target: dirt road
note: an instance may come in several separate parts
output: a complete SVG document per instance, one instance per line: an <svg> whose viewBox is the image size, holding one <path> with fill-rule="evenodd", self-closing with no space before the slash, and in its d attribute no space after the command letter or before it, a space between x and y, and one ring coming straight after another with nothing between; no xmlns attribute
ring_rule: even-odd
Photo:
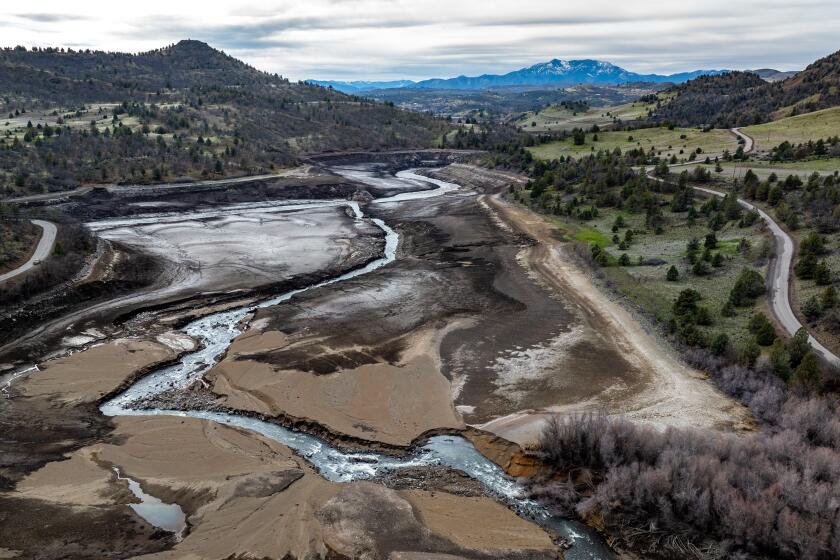
<svg viewBox="0 0 840 560"><path fill-rule="evenodd" d="M51 254L57 233L57 229L56 225L50 222L42 220L31 220L31 222L42 229L43 233L35 250L29 260L19 267L4 274L0 275L0 283L20 275L31 269L39 263L44 260Z"/></svg>
<svg viewBox="0 0 840 560"><path fill-rule="evenodd" d="M155 189L159 191L172 189L217 186L269 179L286 176L278 173L229 178L189 182L152 184L147 185L131 184L122 185L110 184L91 186L84 186L73 190L11 198L2 201L6 203L26 204L30 203L60 201L73 196L78 196L86 194L95 188L102 188L112 191L148 190Z"/></svg>
<svg viewBox="0 0 840 560"><path fill-rule="evenodd" d="M754 147L754 142L753 138L746 134L742 132L740 128L732 128L731 132L744 141L744 153L751 153Z"/></svg>

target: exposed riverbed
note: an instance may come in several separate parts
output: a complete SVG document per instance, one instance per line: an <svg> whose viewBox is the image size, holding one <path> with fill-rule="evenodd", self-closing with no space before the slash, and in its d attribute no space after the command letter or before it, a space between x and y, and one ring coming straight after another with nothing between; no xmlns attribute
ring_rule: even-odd
<svg viewBox="0 0 840 560"><path fill-rule="evenodd" d="M404 458L380 453L355 453L338 450L321 439L248 416L205 410L170 410L163 408L148 409L137 406L149 398L174 389L183 389L204 376L225 353L236 337L241 336L253 312L282 304L307 291L328 286L362 276L389 264L395 260L400 239L396 231L380 219L366 219L361 207L357 202L327 202L303 201L309 208L344 206L350 209L354 220L368 222L381 229L385 237L384 253L382 257L344 274L312 285L286 292L257 303L209 315L188 324L181 331L200 342L198 350L184 354L176 364L154 371L102 406L101 411L108 416L185 416L207 420L252 431L284 444L306 459L326 479L336 482L347 482L373 479L387 472L436 466L444 466L464 472L482 485L488 494L511 506L522 516L531 519L573 543L573 547L565 553L568 558L607 558L610 554L591 532L580 525L552 517L541 507L525 497L523 488L510 478L496 465L478 453L470 443L457 436L435 436ZM459 190L458 185L404 171L397 174L397 180L406 185L406 192L375 200L372 204L390 204L440 196ZM260 212L274 213L300 209L300 205L287 203L280 205L259 207ZM94 227L124 227L129 224L111 222ZM140 219L153 224L156 216L148 215ZM168 215L159 217L164 221L172 218Z"/></svg>

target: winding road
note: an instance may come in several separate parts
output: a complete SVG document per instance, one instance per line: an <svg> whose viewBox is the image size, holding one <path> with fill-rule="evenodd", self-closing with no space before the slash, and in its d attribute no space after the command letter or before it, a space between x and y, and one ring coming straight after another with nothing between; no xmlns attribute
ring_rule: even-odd
<svg viewBox="0 0 840 560"><path fill-rule="evenodd" d="M744 140L744 154L749 153L753 151L754 147L754 142L753 138L746 134L742 132L740 128L734 128L730 131L739 138Z"/></svg>
<svg viewBox="0 0 840 560"><path fill-rule="evenodd" d="M738 203L745 209L758 213L771 230L775 241L776 257L772 262L768 278L769 300L772 313L780 325L792 336L803 326L797 317L790 303L791 273L796 245L790 235L765 211L742 199L738 199ZM809 333L809 341L814 352L824 361L833 367L840 368L840 358L828 349ZM754 148L754 140L738 128L734 128L730 131L744 141L744 153L751 153ZM724 197L726 193L702 187L693 187L696 191L719 197ZM650 178L661 182L665 180L649 174Z"/></svg>
<svg viewBox="0 0 840 560"><path fill-rule="evenodd" d="M39 262L44 260L51 254L57 233L57 229L56 225L50 222L42 220L31 220L32 223L41 228L43 232L36 248L29 260L19 267L10 271L0 275L0 283L20 275L33 268Z"/></svg>
<svg viewBox="0 0 840 560"><path fill-rule="evenodd" d="M776 249L776 257L772 261L768 278L769 301L772 312L780 325L791 335L795 334L803 326L797 317L790 303L790 276L795 250L795 244L793 240L765 211L746 201L738 199L739 204L746 209L758 213L771 230L775 241ZM840 358L825 347L809 333L809 341L814 351L826 362L836 367L840 367ZM701 187L693 187L697 191L724 198L725 193Z"/></svg>

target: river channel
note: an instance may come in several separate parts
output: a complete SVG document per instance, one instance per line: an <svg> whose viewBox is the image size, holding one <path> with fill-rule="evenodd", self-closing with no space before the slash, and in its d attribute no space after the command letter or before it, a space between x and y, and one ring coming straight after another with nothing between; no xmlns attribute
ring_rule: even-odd
<svg viewBox="0 0 840 560"><path fill-rule="evenodd" d="M100 407L107 416L139 416L160 415L198 418L255 432L284 444L309 462L325 479L335 482L347 482L373 479L384 473L427 466L445 466L463 472L480 483L488 495L511 507L520 515L566 538L573 546L564 553L568 559L606 559L614 557L594 531L577 522L553 516L543 506L528 498L524 487L505 473L500 467L482 455L465 438L449 435L432 437L405 456L397 457L382 453L341 451L320 438L248 416L204 410L174 410L141 408L138 403L162 392L186 387L203 376L225 353L236 337L243 333L248 317L258 309L279 305L307 291L331 285L372 272L396 260L400 235L381 219L365 217L361 204L354 201L283 201L273 205L265 203L230 207L225 211L233 213L257 209L262 212L278 212L322 206L346 206L356 220L369 220L385 233L384 255L362 267L316 284L283 293L254 304L205 316L186 325L181 330L198 342L197 349L183 355L177 363L152 372ZM459 191L459 185L419 175L411 171L402 171L388 180L403 182L406 189L419 183L432 184L436 188L402 193L374 200L368 204L393 204L441 196ZM91 223L94 231L121 224L119 220ZM142 220L168 220L169 214L132 218L132 223ZM364 180L365 174L353 169L352 179Z"/></svg>

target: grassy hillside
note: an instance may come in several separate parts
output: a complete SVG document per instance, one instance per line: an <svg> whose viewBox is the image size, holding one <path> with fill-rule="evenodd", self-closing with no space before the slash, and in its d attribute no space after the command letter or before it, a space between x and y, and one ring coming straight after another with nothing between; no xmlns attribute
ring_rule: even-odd
<svg viewBox="0 0 840 560"><path fill-rule="evenodd" d="M39 236L39 229L16 213L17 208L8 208L0 203L0 274L15 268L27 260L33 250Z"/></svg>
<svg viewBox="0 0 840 560"><path fill-rule="evenodd" d="M786 177L790 175L795 175L805 180L815 172L823 176L832 174L840 168L840 158L825 158L827 159L809 160L798 162L751 161L745 162L720 162L720 172L716 171L718 164L702 165L704 169L708 170L713 176L722 180L741 179L750 171L760 179L765 180L774 174L778 177Z"/></svg>
<svg viewBox="0 0 840 560"><path fill-rule="evenodd" d="M618 147L623 151L642 148L646 153L653 149L656 155L665 158L675 156L679 160L687 160L692 152L702 151L696 158L703 160L706 154L713 156L721 154L725 149L734 152L737 148L737 141L730 132L722 130L712 130L704 133L701 129L683 128L676 128L672 130L662 127L656 127L626 131L603 131L596 134L587 133L584 144L575 146L573 138L566 139L528 148L535 157L548 160L564 156L578 157L602 150L613 150Z"/></svg>
<svg viewBox="0 0 840 560"><path fill-rule="evenodd" d="M752 219L735 204L701 197L685 187L691 173L666 186L632 172L634 161L629 151L621 154L602 152L594 156L577 160L552 161L540 166L541 174L522 189L513 193L514 199L545 214L545 218L563 229L568 237L578 242L579 255L586 260L620 293L686 345L707 347L723 332L727 341L719 351L735 356L753 340L748 324L753 313L763 307L761 301L753 298L734 310L726 308L736 284L746 268L763 274L770 246L766 231L760 220ZM702 316L685 319L675 311L675 303L685 289L698 292Z"/></svg>
<svg viewBox="0 0 840 560"><path fill-rule="evenodd" d="M53 49L0 51L0 116L0 161L0 196L69 189L84 183L119 182L157 182L185 176L202 177L253 174L294 163L300 154L339 150L431 147L450 126L433 117L350 96L316 86L291 82L279 76L261 72L198 41L183 41L173 46L143 54L59 52Z"/></svg>
<svg viewBox="0 0 840 560"><path fill-rule="evenodd" d="M586 222L567 217L553 218L552 222L564 229L570 236L588 245L599 244L609 256L609 262L614 264L601 269L607 280L620 292L646 313L663 323L670 319L673 303L681 291L690 288L702 293L703 303L713 314L713 326L700 328L711 339L717 332L726 332L733 346L739 347L749 341L751 336L747 328L749 314L743 313L730 317L720 313L742 270L746 267L755 267L764 239L760 222L748 227L741 227L735 222L728 223L715 233L718 240L717 251L723 255L725 264L719 268L709 267L713 272L702 276L693 274L692 265L687 259L686 246L693 239L703 240L710 230L703 219L691 224L685 213L665 211L664 217L668 225L661 234L653 234L645 224L646 216L641 212L629 212L615 208L599 208L598 217ZM634 241L623 249L613 239L612 227L619 215L629 230L635 233ZM667 281L667 271L672 265L678 270L678 281ZM618 259L625 253L630 257L630 265L617 267ZM753 249L746 251L737 250L743 239ZM619 231L619 238L623 239L625 229Z"/></svg>
<svg viewBox="0 0 840 560"><path fill-rule="evenodd" d="M742 130L754 139L756 149L763 150L769 150L785 141L796 144L823 139L840 134L840 106L786 118L763 124L746 127Z"/></svg>
<svg viewBox="0 0 840 560"><path fill-rule="evenodd" d="M720 390L748 406L758 427L747 436L700 441L696 430L642 431L630 439L620 435L634 429L629 423L617 424L596 415L549 425L542 439L543 460L553 462L557 471L532 482L533 497L598 518L611 538L645 557L684 558L691 546L699 557L787 558L838 558L831 525L837 506L827 498L815 509L813 495L836 496L837 473L809 480L817 457L826 456L837 464L838 442L821 437L828 420L836 417L837 375L821 369L817 356L809 350L806 331L781 339L767 316L765 275L773 252L772 236L757 214L746 212L731 195L724 199L704 197L689 187L694 184L725 190L726 186L703 169L689 169L665 182L654 181L634 171L640 163L637 149L622 153L601 151L590 157L533 162L528 169L531 181L512 192L513 199L541 212L578 243L571 244L594 278L601 278L651 319L677 344L681 358L706 373ZM833 176L764 182L751 175L731 185L740 197L755 200L791 229L799 242L795 289L812 333L840 335L840 298L837 294L840 251L838 245L840 178ZM800 495L778 491L788 480L804 480L813 491ZM710 495L727 496L710 515L694 516L695 512L708 512ZM576 485L576 474L582 467L597 474ZM756 466L756 457L776 457L779 463ZM783 430L788 453L775 453ZM791 538L785 526L810 527ZM698 473L686 493L686 472ZM752 512L766 513L759 524Z"/></svg>
<svg viewBox="0 0 840 560"><path fill-rule="evenodd" d="M724 128L758 123L769 119L750 107L750 101L757 92L763 91L770 85L755 74L740 72L734 72L718 76L704 76L672 89L673 98L656 112L655 119L666 121L682 126L701 126L708 125ZM737 108L741 108L739 114L731 119L731 114Z"/></svg>
<svg viewBox="0 0 840 560"><path fill-rule="evenodd" d="M620 121L629 121L646 118L650 112L656 108L656 102L634 101L618 105L603 107L594 107L581 111L576 111L567 105L557 104L549 106L539 111L526 113L515 123L528 132L545 132L565 130L571 130L575 128L589 129L594 125L604 127Z"/></svg>
<svg viewBox="0 0 840 560"><path fill-rule="evenodd" d="M206 86L247 86L251 88L273 87L285 89L287 93L292 93L289 82L280 76L262 72L199 41L186 40L164 48L138 54L96 51L78 51L48 48L42 49L7 48L0 51L0 88L8 104L72 104L115 99L124 100L129 99L140 100L150 93L160 93L168 90Z"/></svg>

